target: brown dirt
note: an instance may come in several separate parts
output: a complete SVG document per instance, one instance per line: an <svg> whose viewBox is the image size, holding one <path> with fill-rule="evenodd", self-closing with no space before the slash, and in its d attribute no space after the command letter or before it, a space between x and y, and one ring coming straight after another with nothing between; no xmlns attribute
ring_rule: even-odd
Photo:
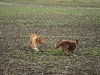
<svg viewBox="0 0 100 75"><path fill-rule="evenodd" d="M10 26L0 26L0 47L0 75L99 75L100 73L100 67L99 63L100 61L100 57L99 55L93 56L92 50L99 49L100 49L100 36L99 36L100 34L99 29L100 31L100 26L89 25L72 25L52 26L16 26L12 26L8 25ZM63 55L51 54L49 55L48 53L47 55L42 52L41 53L43 54L36 56L34 56L34 52L33 54L31 47L29 45L29 37L31 33L35 33L42 36L45 42L46 43L38 48L41 50L45 50L49 49L50 50L54 50L54 44L59 42L63 39L69 39L71 40L77 38L79 39L79 44L75 51L75 55L76 53L77 57L72 57ZM25 54L16 53L18 51L23 51L24 53ZM14 55L13 51L17 51L15 53ZM100 51L98 51L98 54L100 54Z"/></svg>

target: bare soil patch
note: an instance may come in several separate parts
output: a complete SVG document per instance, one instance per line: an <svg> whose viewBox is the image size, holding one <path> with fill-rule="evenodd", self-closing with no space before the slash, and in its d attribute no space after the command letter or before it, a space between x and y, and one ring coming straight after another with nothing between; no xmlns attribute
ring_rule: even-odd
<svg viewBox="0 0 100 75"><path fill-rule="evenodd" d="M100 31L100 26L90 25L71 25L53 26L49 25L47 26L43 25L43 26L14 26L8 25L10 26L0 26L0 66L0 75L40 75L99 75L100 73L100 63L99 65L100 59L100 50L99 52L100 46L100 34L99 29ZM76 38L80 39L79 40L79 44L75 51L75 53L77 56L78 57L74 57L63 55L62 53L60 54L54 54L44 53L44 51L49 50L55 50L54 48L54 44L59 42L63 39L67 39L71 40ZM41 46L39 46L39 49L43 51L40 52L36 54L38 55L34 54L34 53L29 45L29 37L31 33L35 33L42 36L45 42L45 44ZM95 56L95 52L96 50L97 54Z"/></svg>

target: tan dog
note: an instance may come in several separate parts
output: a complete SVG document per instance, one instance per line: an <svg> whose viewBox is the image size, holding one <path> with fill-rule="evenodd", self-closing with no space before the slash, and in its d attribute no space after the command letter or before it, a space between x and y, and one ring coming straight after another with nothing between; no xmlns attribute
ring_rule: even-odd
<svg viewBox="0 0 100 75"><path fill-rule="evenodd" d="M71 54L75 56L73 52L74 52L74 50L78 44L78 40L71 41L67 40L62 40L59 44L55 46L56 49L60 47L65 54L69 54L67 53L69 52L73 53Z"/></svg>
<svg viewBox="0 0 100 75"><path fill-rule="evenodd" d="M42 44L44 44L44 42L41 37L36 35L37 34L32 34L30 37L30 43L32 47L32 49L36 50L34 51L39 51L39 48L38 50L37 45Z"/></svg>

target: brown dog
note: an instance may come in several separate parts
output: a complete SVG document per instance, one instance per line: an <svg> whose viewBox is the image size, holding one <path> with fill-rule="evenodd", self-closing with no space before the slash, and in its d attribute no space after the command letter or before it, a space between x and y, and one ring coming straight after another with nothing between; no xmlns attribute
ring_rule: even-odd
<svg viewBox="0 0 100 75"><path fill-rule="evenodd" d="M74 50L78 44L78 40L71 41L67 40L62 40L59 44L55 46L56 49L60 47L65 54L69 54L67 53L69 52L73 53L71 54L74 55L73 51L74 53Z"/></svg>
<svg viewBox="0 0 100 75"><path fill-rule="evenodd" d="M37 45L42 44L44 44L44 42L41 37L36 35L37 34L33 34L30 36L30 40L29 40L32 47L32 49L36 50L34 51L39 51L39 48L38 50Z"/></svg>

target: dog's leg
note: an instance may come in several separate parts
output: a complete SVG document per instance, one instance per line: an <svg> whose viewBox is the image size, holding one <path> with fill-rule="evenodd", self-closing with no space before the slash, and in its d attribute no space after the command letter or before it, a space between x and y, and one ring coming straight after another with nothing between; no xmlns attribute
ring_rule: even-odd
<svg viewBox="0 0 100 75"><path fill-rule="evenodd" d="M32 49L36 51L40 51L39 50L36 45L37 44L32 43Z"/></svg>
<svg viewBox="0 0 100 75"><path fill-rule="evenodd" d="M71 50L71 53L74 57L74 53L73 50Z"/></svg>
<svg viewBox="0 0 100 75"><path fill-rule="evenodd" d="M64 53L69 56L68 51L69 53L68 46L65 46L64 49Z"/></svg>
<svg viewBox="0 0 100 75"><path fill-rule="evenodd" d="M68 51L67 48L63 48L63 50L61 50L65 53L64 54L68 55Z"/></svg>
<svg viewBox="0 0 100 75"><path fill-rule="evenodd" d="M74 57L76 56L73 51L73 49L71 52Z"/></svg>
<svg viewBox="0 0 100 75"><path fill-rule="evenodd" d="M68 51L69 50L65 50L64 53L69 56Z"/></svg>

